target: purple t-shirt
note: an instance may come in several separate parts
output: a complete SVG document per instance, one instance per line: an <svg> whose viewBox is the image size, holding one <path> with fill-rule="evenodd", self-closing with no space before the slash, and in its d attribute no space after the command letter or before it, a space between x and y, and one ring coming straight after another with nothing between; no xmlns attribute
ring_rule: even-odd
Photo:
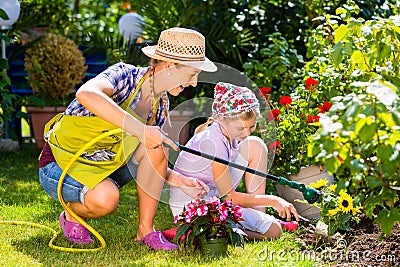
<svg viewBox="0 0 400 267"><path fill-rule="evenodd" d="M237 161L239 153L238 148L238 141L234 139L231 141L223 134L222 127L218 122L213 122L211 125L201 132L193 136L188 142L186 146L195 150L205 153L230 161ZM208 159L186 152L181 152L174 166L174 170L186 176L193 177L198 179L206 183L210 187L210 191L207 197L215 196L219 196L212 170L212 161ZM171 186L170 191L170 202L177 202L190 201L190 197L186 195L183 191L176 187ZM229 170L232 177L234 189L239 184L244 172L229 166Z"/></svg>

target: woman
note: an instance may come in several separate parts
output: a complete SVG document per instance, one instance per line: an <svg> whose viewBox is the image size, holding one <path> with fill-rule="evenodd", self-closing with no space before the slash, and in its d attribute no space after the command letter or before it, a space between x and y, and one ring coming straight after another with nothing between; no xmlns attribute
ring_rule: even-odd
<svg viewBox="0 0 400 267"><path fill-rule="evenodd" d="M253 92L245 87L240 87L227 83L220 82L216 85L212 110L214 115L204 125L200 125L196 130L196 134L189 140L186 146L202 152L262 171L267 170L267 149L261 138L249 135L255 130L257 119L260 113L258 100ZM267 238L276 238L280 236L283 227L292 230L297 227L297 222L283 222L265 213L265 207L272 207L276 209L281 217L290 221L293 215L299 221L297 211L292 204L279 197L271 195L265 195L265 179L250 173L244 173L240 170L185 152L181 152L175 164L174 170L185 175L195 177L208 185L211 189L205 198L227 196L236 204L242 204L244 221L242 223L250 240L261 240ZM182 190L176 187L171 187L170 194L170 206L174 217L181 212L185 204L189 203L192 199L184 194ZM247 193L242 193L235 190L241 181L243 174ZM167 236L172 233L165 231Z"/></svg>
<svg viewBox="0 0 400 267"><path fill-rule="evenodd" d="M160 231L155 231L153 223L157 208L159 198L165 179L170 183L180 187L193 197L198 197L207 192L207 186L190 177L185 177L167 168L168 161L163 150L163 142L176 149L176 145L166 137L161 128L165 121L169 120L167 91L175 97L188 86L196 86L198 75L201 71L216 71L216 66L205 57L205 41L203 35L193 30L181 28L172 28L161 32L157 45L145 47L141 50L151 58L150 66L145 68L119 63L112 66L80 87L76 94L76 99L72 101L64 113L47 124L45 131L46 144L39 161L39 177L41 185L50 196L57 199L57 187L60 176L72 156L91 140L104 132L119 128L124 131L119 134L112 134L100 140L84 152L70 169L63 182L62 197L72 211L82 218L98 218L109 214L116 210L119 202L119 189L136 176L139 204L139 224L136 240L157 250L169 250L178 248L175 244L169 243ZM66 210L60 214L60 224L66 238L74 243L85 244L92 242L88 230L74 219Z"/></svg>

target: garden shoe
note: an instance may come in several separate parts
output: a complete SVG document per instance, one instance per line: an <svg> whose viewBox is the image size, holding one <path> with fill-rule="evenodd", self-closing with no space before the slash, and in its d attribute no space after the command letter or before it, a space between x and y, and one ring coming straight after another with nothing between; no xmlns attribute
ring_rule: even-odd
<svg viewBox="0 0 400 267"><path fill-rule="evenodd" d="M136 240L136 242L150 246L152 249L157 250L169 250L167 251L178 249L178 245L171 243L164 237L163 233L159 231L155 231L155 232L150 233L144 237L140 240Z"/></svg>
<svg viewBox="0 0 400 267"><path fill-rule="evenodd" d="M93 242L88 230L81 224L72 222L66 220L65 214L64 210L60 215L59 219L61 228L62 228L64 236L70 241L76 244L89 244Z"/></svg>
<svg viewBox="0 0 400 267"><path fill-rule="evenodd" d="M175 238L176 234L177 231L179 227L174 227L176 228L167 229L169 230L164 230L162 233L164 236L165 237L169 240L173 240Z"/></svg>
<svg viewBox="0 0 400 267"><path fill-rule="evenodd" d="M169 240L174 240L176 238L176 234L179 227L174 227L176 228L167 229L169 230L165 230L161 233ZM183 242L186 237L186 234L184 234L179 238L178 242ZM192 232L191 230L187 233L190 234Z"/></svg>
<svg viewBox="0 0 400 267"><path fill-rule="evenodd" d="M281 221L279 221L282 228L283 229L289 231L295 231L298 227L298 222L296 221L285 222L280 220Z"/></svg>

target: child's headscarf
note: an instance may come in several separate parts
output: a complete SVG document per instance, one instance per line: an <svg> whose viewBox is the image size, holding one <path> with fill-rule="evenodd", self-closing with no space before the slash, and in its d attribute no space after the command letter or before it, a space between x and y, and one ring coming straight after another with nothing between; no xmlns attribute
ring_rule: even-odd
<svg viewBox="0 0 400 267"><path fill-rule="evenodd" d="M212 108L213 115L218 115L224 117L234 118L239 117L246 112L250 111L254 109L259 109L259 102L255 94L251 90L246 87L241 87L228 83L220 82L216 84L214 94L214 100Z"/></svg>

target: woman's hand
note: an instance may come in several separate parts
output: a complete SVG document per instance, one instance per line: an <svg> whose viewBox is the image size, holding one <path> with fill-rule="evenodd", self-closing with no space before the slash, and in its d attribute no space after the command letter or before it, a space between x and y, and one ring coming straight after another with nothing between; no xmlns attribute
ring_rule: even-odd
<svg viewBox="0 0 400 267"><path fill-rule="evenodd" d="M292 213L295 217L296 221L298 221L300 220L297 212L293 204L288 202L282 198L275 196L270 196L273 203L272 206L274 208L278 211L280 217L287 220L287 221L291 221L292 217Z"/></svg>
<svg viewBox="0 0 400 267"><path fill-rule="evenodd" d="M157 126L151 126L145 125L144 128L142 137L138 136L138 137L143 144L148 148L154 149L158 148L162 148L164 143L168 145L176 151L179 149L175 143L167 137L167 133L163 131Z"/></svg>

